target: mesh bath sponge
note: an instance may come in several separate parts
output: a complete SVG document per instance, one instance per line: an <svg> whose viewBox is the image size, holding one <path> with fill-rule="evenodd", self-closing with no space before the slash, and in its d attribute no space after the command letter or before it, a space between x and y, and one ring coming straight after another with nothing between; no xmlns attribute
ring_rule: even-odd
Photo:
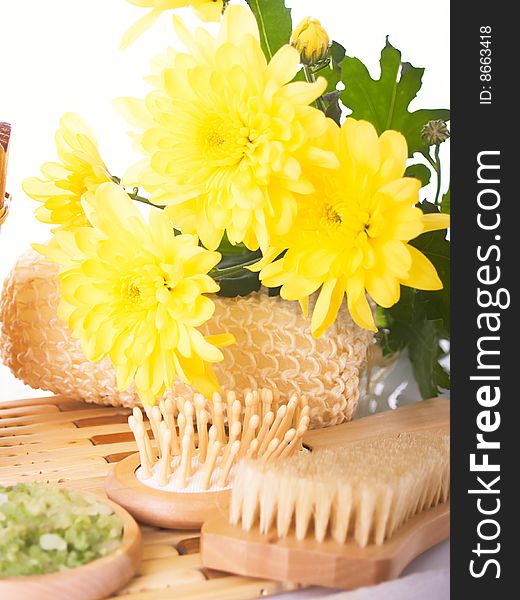
<svg viewBox="0 0 520 600"><path fill-rule="evenodd" d="M294 393L308 396L312 427L333 425L351 419L358 402L359 371L364 362L367 349L373 334L357 326L352 320L344 303L336 322L318 339L312 338L309 322L303 315L297 303L283 300L260 292L243 297L228 298L213 296L216 307L214 316L209 323L213 331L227 331L235 336L236 344L223 349L224 361L216 364L215 371L223 391L253 389L267 387L279 390L282 399L287 399ZM133 386L123 392L117 389L114 370L108 358L94 364L86 359L77 340L73 339L67 326L56 315L59 298L57 286L58 267L30 249L21 257L5 281L0 306L0 348L2 359L19 379L31 386L95 403L132 406L140 404ZM163 397L192 399L194 390L179 380L173 388ZM209 334L204 325L201 329L202 334Z"/></svg>

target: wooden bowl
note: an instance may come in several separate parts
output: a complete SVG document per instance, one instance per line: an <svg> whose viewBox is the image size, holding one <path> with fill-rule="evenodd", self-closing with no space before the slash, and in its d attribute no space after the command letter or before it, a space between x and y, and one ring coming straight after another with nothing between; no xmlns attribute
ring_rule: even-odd
<svg viewBox="0 0 520 600"><path fill-rule="evenodd" d="M105 485L107 496L122 506L140 522L157 527L177 529L193 529L200 528L207 519L227 514L232 490L228 489L215 492L200 492L180 493L158 490L145 485L138 480L135 473L140 464L139 454L136 453L117 463L107 479Z"/></svg>
<svg viewBox="0 0 520 600"><path fill-rule="evenodd" d="M142 554L142 542L140 529L131 515L125 510L113 502L95 496L96 500L106 502L123 521L123 534L120 545L113 553L81 566L64 571L45 574L0 578L0 598L7 600L102 600L120 589L132 579L140 566ZM93 497L91 493L83 495Z"/></svg>

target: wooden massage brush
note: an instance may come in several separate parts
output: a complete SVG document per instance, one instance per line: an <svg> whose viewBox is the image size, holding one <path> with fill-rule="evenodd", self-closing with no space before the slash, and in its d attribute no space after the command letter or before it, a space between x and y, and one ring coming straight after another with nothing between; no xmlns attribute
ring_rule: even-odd
<svg viewBox="0 0 520 600"><path fill-rule="evenodd" d="M145 409L152 435L151 440L140 408L135 407L128 421L136 441L138 452L118 463L107 480L106 490L109 497L124 507L136 518L142 522L163 527L188 528L200 527L205 520L217 511L227 510L235 465L241 459L257 460L265 464L294 455L302 448L302 439L309 426L309 407L305 398L292 396L286 404L280 404L278 396L268 389L247 392L242 403L232 391L223 399L220 394L214 394L211 402L199 394L177 406L170 399Z"/></svg>
<svg viewBox="0 0 520 600"><path fill-rule="evenodd" d="M327 429L308 431L303 442L313 451L270 462L242 461L237 467L228 517L221 515L206 522L202 527L201 556L205 567L253 577L260 577L300 584L347 588L370 585L398 576L407 564L419 554L449 536L449 401L433 399Z"/></svg>

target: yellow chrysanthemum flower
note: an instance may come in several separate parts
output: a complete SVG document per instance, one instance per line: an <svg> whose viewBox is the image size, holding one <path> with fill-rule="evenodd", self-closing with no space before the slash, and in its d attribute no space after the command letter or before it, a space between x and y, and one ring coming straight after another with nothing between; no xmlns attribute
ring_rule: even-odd
<svg viewBox="0 0 520 600"><path fill-rule="evenodd" d="M403 176L407 158L406 139L397 131L386 131L379 137L371 123L347 118L337 136L335 143L341 163L340 169L323 173L315 183L318 193L300 199L297 219L290 233L278 241L257 266L263 284L269 287L281 286L281 297L290 300L299 300L305 308L309 295L321 288L312 316L311 329L316 338L334 322L345 294L352 317L362 327L372 330L376 329L366 293L381 307L390 307L400 299L400 285L426 290L441 289L442 285L434 267L428 259L408 242L424 232L449 227L449 216L442 214L424 214L416 205L419 199L420 181ZM286 253L281 259L269 262L285 249Z"/></svg>
<svg viewBox="0 0 520 600"><path fill-rule="evenodd" d="M63 267L59 277L61 300L59 308L60 318L66 320L74 336L80 339L84 353L89 360L98 361L108 355L116 368L118 387L125 390L133 380L143 403L151 403L173 385L177 375L208 396L219 387L210 363L224 360L218 347L232 343L233 337L225 334L205 337L196 329L210 319L214 311L214 302L203 294L217 292L220 286L206 273L220 261L220 254L200 247L195 236L185 234L176 236L167 215L162 211L153 209L148 225L124 190L113 183L106 183L83 199L84 209L91 226L70 231L58 231L48 246L35 246L37 250Z"/></svg>
<svg viewBox="0 0 520 600"><path fill-rule="evenodd" d="M126 33L119 48L124 49L130 45L147 30L154 24L164 11L191 6L200 20L207 22L217 22L220 20L224 6L224 0L128 0L131 4L145 8L151 8L152 10L138 20Z"/></svg>
<svg viewBox="0 0 520 600"><path fill-rule="evenodd" d="M95 136L86 123L77 114L67 113L61 118L59 128L55 136L55 142L60 162L50 162L43 165L40 170L45 179L33 177L26 179L21 186L28 196L43 204L36 211L36 216L41 222L57 225L54 230L72 229L89 225L80 201L86 192L94 192L101 183L112 181L111 176L99 154Z"/></svg>
<svg viewBox="0 0 520 600"><path fill-rule="evenodd" d="M183 231L197 234L207 249L217 248L225 230L232 243L244 242L249 248L267 247L270 234L282 234L288 231L296 214L296 194L307 194L314 190L308 174L317 168L337 168L337 156L323 144L327 131L337 126L320 111L308 105L324 91L327 82L322 78L315 83L291 82L298 69L299 53L289 45L282 47L268 65L261 49L256 21L251 11L239 5L231 5L226 9L219 36L215 39L203 28L191 35L179 20L175 20L177 32L189 50L189 54L172 52L161 64L153 80L156 87L143 102L128 99L121 101L121 107L133 122L139 122L144 132L140 138L140 145L147 157L123 178L125 185L142 184L151 194L151 201L159 205L167 205L170 216Z"/></svg>

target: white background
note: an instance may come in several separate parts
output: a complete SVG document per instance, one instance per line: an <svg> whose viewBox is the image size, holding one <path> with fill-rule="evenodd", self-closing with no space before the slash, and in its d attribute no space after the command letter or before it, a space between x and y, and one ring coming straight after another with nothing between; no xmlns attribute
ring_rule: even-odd
<svg viewBox="0 0 520 600"><path fill-rule="evenodd" d="M120 96L144 96L148 88L142 78L148 71L149 59L175 43L170 12L128 50L119 53L118 46L123 33L144 11L122 0L0 0L0 121L10 122L13 126L7 189L14 196L10 216L0 232L0 283L9 272L18 256L33 242L47 240L50 229L36 220L33 213L36 203L24 196L20 183L26 176L39 175L40 164L55 159L53 138L60 116L67 111L79 112L97 133L101 154L113 174L121 174L136 158L130 147L126 124L113 108L112 100ZM438 0L434 3L423 0L366 0L362 2L339 0L288 0L287 4L293 8L293 23L310 14L320 19L330 36L344 45L349 55L359 57L370 69L372 76L377 77L379 55L388 34L393 45L401 50L403 60L426 68L420 98L412 103L411 108L449 107L449 0ZM27 397L35 393L17 381L6 368L0 365L0 399ZM180 12L191 26L197 23L188 9Z"/></svg>

